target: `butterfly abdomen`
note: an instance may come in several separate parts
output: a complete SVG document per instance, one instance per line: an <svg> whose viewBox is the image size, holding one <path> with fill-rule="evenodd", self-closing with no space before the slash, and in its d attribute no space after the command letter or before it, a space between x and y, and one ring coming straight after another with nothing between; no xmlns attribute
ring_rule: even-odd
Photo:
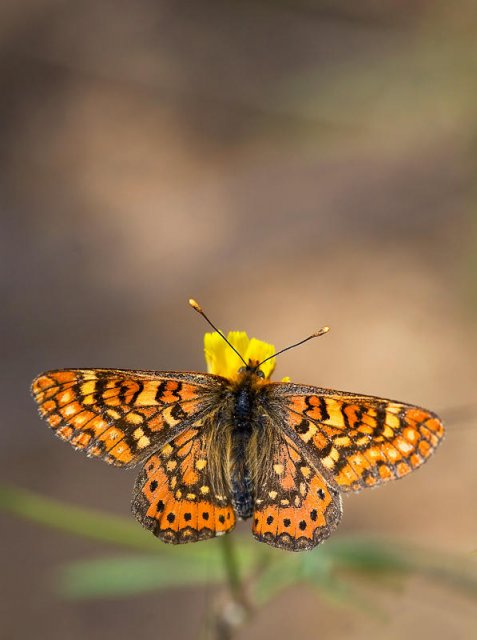
<svg viewBox="0 0 477 640"><path fill-rule="evenodd" d="M231 458L231 483L232 503L239 518L244 519L251 517L253 512L253 484L250 470L247 465L247 452L249 443L253 433L254 394L248 383L239 386L235 394L234 401Z"/></svg>

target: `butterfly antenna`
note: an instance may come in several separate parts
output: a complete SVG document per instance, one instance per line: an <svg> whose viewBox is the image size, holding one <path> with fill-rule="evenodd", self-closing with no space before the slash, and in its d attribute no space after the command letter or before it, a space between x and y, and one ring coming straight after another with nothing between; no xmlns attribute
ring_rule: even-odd
<svg viewBox="0 0 477 640"><path fill-rule="evenodd" d="M237 350L229 341L221 331L212 323L196 300L191 298L188 302L193 309L203 316L210 326L220 335L233 351L237 354L244 364L246 366L248 366L246 362L242 356Z"/></svg>
<svg viewBox="0 0 477 640"><path fill-rule="evenodd" d="M308 341L312 339L323 335L327 333L330 329L328 326L324 326L323 328L304 339L279 351L268 357L266 359L259 363L258 367L259 367L266 362L271 359L287 351L303 344Z"/></svg>

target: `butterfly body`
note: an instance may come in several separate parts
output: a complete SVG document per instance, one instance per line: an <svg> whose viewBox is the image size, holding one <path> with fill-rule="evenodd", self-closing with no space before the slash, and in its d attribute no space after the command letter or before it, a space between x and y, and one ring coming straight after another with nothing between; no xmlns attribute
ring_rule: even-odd
<svg viewBox="0 0 477 640"><path fill-rule="evenodd" d="M247 519L253 515L254 505L254 487L261 471L263 475L265 458L264 453L270 448L267 444L267 431L263 422L264 380L251 368L238 373L235 380L222 379L223 385L209 399L211 406L220 407L212 419L203 424L203 433L207 455L210 482L215 494L229 496L236 515L240 519Z"/></svg>
<svg viewBox="0 0 477 640"><path fill-rule="evenodd" d="M230 491L232 498L232 503L237 515L241 519L249 518L253 513L253 485L248 453L253 433L255 419L254 414L254 403L255 395L248 380L244 380L238 387L234 394L231 436L230 441L231 449L229 459L230 468L228 472L230 480Z"/></svg>
<svg viewBox="0 0 477 640"><path fill-rule="evenodd" d="M271 382L253 365L227 376L189 372L139 371L112 369L69 369L44 372L34 380L32 390L41 414L59 437L89 455L123 467L143 465L134 488L132 511L142 525L163 541L176 544L204 540L231 531L237 519L252 518L252 532L257 540L290 551L311 549L328 537L339 524L342 513L341 493L362 490L404 476L427 460L443 438L443 425L433 412L405 403L288 382Z"/></svg>

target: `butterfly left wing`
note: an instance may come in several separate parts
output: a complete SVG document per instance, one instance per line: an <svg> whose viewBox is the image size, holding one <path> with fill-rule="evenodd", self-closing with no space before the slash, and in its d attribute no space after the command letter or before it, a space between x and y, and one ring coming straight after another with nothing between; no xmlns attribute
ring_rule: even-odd
<svg viewBox="0 0 477 640"><path fill-rule="evenodd" d="M311 464L288 437L274 429L271 458L268 462L266 472L258 475L254 492L255 496L252 531L256 539L276 547L291 551L310 550L329 536L338 525L342 515L341 496L335 485L326 480L316 467Z"/></svg>
<svg viewBox="0 0 477 640"><path fill-rule="evenodd" d="M32 383L32 393L39 406L40 415L47 420L50 426L59 437L90 456L98 457L113 465L129 467L133 466L185 430L198 419L209 411L216 394L225 382L222 377L207 374L101 369L68 369L51 371L41 374Z"/></svg>
<svg viewBox="0 0 477 640"><path fill-rule="evenodd" d="M214 416L210 415L197 421L193 426L166 445L147 460L136 482L133 496L132 509L135 516L144 527L165 542L176 544L202 540L226 533L235 526L235 515L229 497L215 492L210 479L207 439L207 433Z"/></svg>
<svg viewBox="0 0 477 640"><path fill-rule="evenodd" d="M307 452L327 477L333 478L342 491L358 491L363 488L377 485L392 479L403 477L424 463L443 439L444 428L438 416L430 411L411 405L375 397L355 394L290 383L272 383L267 386L268 402L281 408L280 426L302 451Z"/></svg>

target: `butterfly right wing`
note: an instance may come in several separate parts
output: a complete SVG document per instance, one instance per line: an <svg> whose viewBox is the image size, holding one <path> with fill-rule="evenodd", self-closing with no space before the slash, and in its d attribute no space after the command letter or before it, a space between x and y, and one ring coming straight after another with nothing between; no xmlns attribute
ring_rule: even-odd
<svg viewBox="0 0 477 640"><path fill-rule="evenodd" d="M112 369L68 369L51 371L41 374L33 381L32 390L34 398L38 404L41 417L45 418L56 434L74 447L117 466L133 466L170 441L209 411L218 393L226 381L221 377L208 374L122 370Z"/></svg>
<svg viewBox="0 0 477 640"><path fill-rule="evenodd" d="M284 431L311 460L344 491L356 491L402 477L423 464L430 456L443 439L444 427L436 414L420 407L381 398L288 383L272 383L267 386L268 402L282 408L277 419Z"/></svg>
<svg viewBox="0 0 477 640"><path fill-rule="evenodd" d="M276 433L273 439L270 465L265 475L256 483L253 522L252 530L255 538L270 545L292 551L298 551L311 549L330 536L339 523L342 515L341 497L339 491L323 477L319 470L312 465L294 443L285 435Z"/></svg>

